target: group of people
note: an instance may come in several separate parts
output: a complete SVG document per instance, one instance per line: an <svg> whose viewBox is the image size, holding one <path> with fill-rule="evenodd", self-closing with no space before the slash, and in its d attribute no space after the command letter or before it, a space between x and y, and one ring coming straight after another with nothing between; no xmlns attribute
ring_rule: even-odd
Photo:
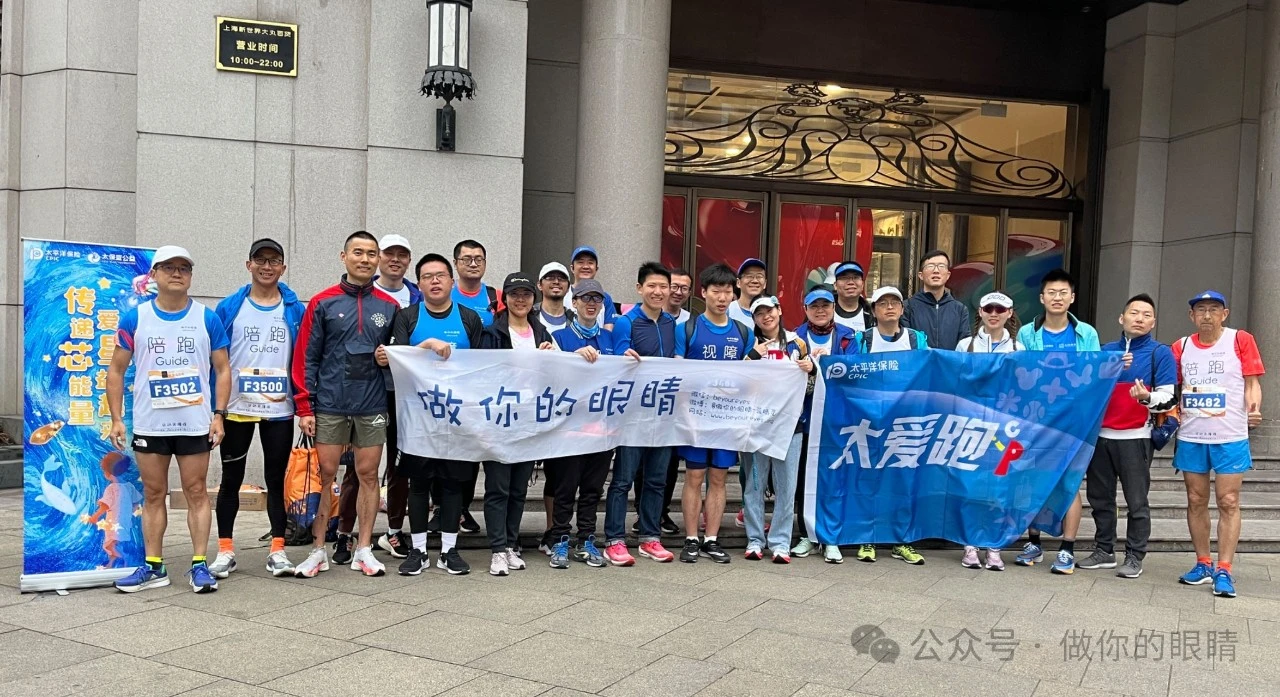
<svg viewBox="0 0 1280 697"><path fill-rule="evenodd" d="M548 262L536 277L516 271L498 288L485 284L486 248L474 239L457 243L451 258L429 252L416 260L406 237L357 231L347 238L340 256L346 273L304 305L280 279L287 267L283 247L272 239L256 240L248 252L249 283L211 310L188 296L195 262L181 246L160 247L151 268L158 295L124 316L108 378L112 444L124 448L123 404L125 371L133 364L133 448L144 487L145 563L115 585L127 593L171 583L162 555L169 462L178 461L194 552L187 580L197 594L212 591L237 568L233 528L255 424L261 441L272 543L266 566L274 576L313 577L338 562L373 577L386 573L375 547L398 559L402 576L429 569L428 534L440 535L436 566L454 576L471 571L457 547L459 530L480 531L469 510L483 468L484 527L491 551L489 573L501 577L528 565L518 537L534 462L465 462L399 453L396 440L396 399L385 347L414 345L446 360L458 350L572 351L590 363L603 356L792 361L814 381L822 357L910 350L1120 352L1125 368L1108 403L1085 487L1096 526L1093 552L1077 561L1074 545L1083 510L1078 496L1062 521L1063 537L1051 570L1064 575L1080 569L1114 569L1126 579L1140 576L1150 530L1149 493L1153 424L1176 410L1180 420L1174 466L1184 477L1197 564L1179 580L1188 584L1210 583L1218 596L1235 597L1231 566L1240 526L1238 499L1243 473L1251 468L1247 429L1260 421L1262 363L1252 336L1224 325L1230 313L1225 296L1210 290L1191 299L1189 316L1197 332L1169 346L1155 341L1156 305L1148 295L1135 295L1121 309L1119 338L1102 346L1096 329L1071 314L1076 281L1061 269L1041 279L1041 311L1031 323L1020 324L1011 297L996 290L982 297L975 316L947 290L951 262L945 251L928 251L919 262L920 291L909 298L888 285L866 295L864 268L848 260L804 296L804 318L789 331L778 299L770 295L767 263L749 258L736 269L716 263L697 274L705 311L693 317L685 307L695 287L689 272L646 261L637 272L635 305L619 306L596 278L600 257L590 246L574 249L568 266ZM782 457L693 447L633 447L545 461L547 528L538 545L551 567L633 565L625 521L635 489L637 554L661 563L675 560L661 536L685 533L679 561L731 562L719 540L728 471L738 465L744 503L736 522L747 529L746 559L785 563L820 551L828 563L844 562L840 547L817 538L794 511L804 501L810 400ZM302 432L316 443L323 491L329 492L345 450L355 457L340 486L338 537L331 554L325 543L329 506L321 505L312 530L316 545L296 566L285 551L284 479L296 420ZM223 474L217 502L218 553L207 561L210 507L205 487L211 450L220 446ZM965 546L962 565L1003 571L1001 550ZM1117 481L1123 486L1129 516L1122 564L1115 557ZM1219 513L1217 562L1210 557L1208 505L1213 472ZM1030 566L1045 560L1039 532L1031 529L1016 564ZM908 539L889 546L892 557L914 565L926 561ZM384 450L388 530L375 534ZM680 526L669 515L681 461L685 467ZM877 546L857 545L856 560L875 562ZM604 497L603 545L597 545L597 508Z"/></svg>

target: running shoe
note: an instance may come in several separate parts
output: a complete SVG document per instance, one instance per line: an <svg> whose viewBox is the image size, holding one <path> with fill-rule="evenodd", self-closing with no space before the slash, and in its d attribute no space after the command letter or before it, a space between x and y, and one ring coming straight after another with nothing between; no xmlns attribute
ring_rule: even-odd
<svg viewBox="0 0 1280 697"><path fill-rule="evenodd" d="M506 552L493 552L491 555L491 563L489 573L492 576L507 576L509 573Z"/></svg>
<svg viewBox="0 0 1280 697"><path fill-rule="evenodd" d="M470 571L470 566L460 555L456 547L437 556L437 568L446 570L449 575L467 575Z"/></svg>
<svg viewBox="0 0 1280 697"><path fill-rule="evenodd" d="M589 535L585 542L580 543L574 552L574 560L587 564L590 567L600 568L606 566L606 561L600 550L596 547L594 535Z"/></svg>
<svg viewBox="0 0 1280 697"><path fill-rule="evenodd" d="M218 590L217 580L210 571L206 564L202 563L193 565L187 574L188 581L194 593L201 594L214 592Z"/></svg>
<svg viewBox="0 0 1280 697"><path fill-rule="evenodd" d="M630 566L634 565L635 561L634 557L630 554L625 543L618 542L608 546L604 551L604 556L611 565L618 566Z"/></svg>
<svg viewBox="0 0 1280 697"><path fill-rule="evenodd" d="M569 566L569 536L565 535L560 541L553 546L553 552L549 562L550 567L556 569L567 569Z"/></svg>
<svg viewBox="0 0 1280 697"><path fill-rule="evenodd" d="M1077 563L1078 568L1087 570L1100 569L1114 569L1117 565L1114 553L1108 553L1095 548L1089 556Z"/></svg>
<svg viewBox="0 0 1280 697"><path fill-rule="evenodd" d="M684 563L696 563L699 555L700 543L698 539L694 538L686 538L680 556L680 561Z"/></svg>
<svg viewBox="0 0 1280 697"><path fill-rule="evenodd" d="M339 534L338 540L334 543L334 552L332 558L333 563L340 565L344 565L350 563L352 559L352 547L351 536L344 534Z"/></svg>
<svg viewBox="0 0 1280 697"><path fill-rule="evenodd" d="M988 549L986 557L985 569L993 571L1003 571L1005 567L1001 555L1001 551L997 549Z"/></svg>
<svg viewBox="0 0 1280 697"><path fill-rule="evenodd" d="M349 568L362 572L365 576L374 577L384 576L385 572L385 566L375 558L372 552L372 547L364 547L356 550Z"/></svg>
<svg viewBox="0 0 1280 697"><path fill-rule="evenodd" d="M680 530L679 526L674 521L669 514L663 514L660 525L661 529L664 534L671 535L679 534Z"/></svg>
<svg viewBox="0 0 1280 697"><path fill-rule="evenodd" d="M739 510L736 515L735 520L735 526L739 528L745 528L744 510Z"/></svg>
<svg viewBox="0 0 1280 697"><path fill-rule="evenodd" d="M1134 555L1126 554L1124 561L1118 568L1116 575L1123 578L1138 578L1142 572L1142 560Z"/></svg>
<svg viewBox="0 0 1280 697"><path fill-rule="evenodd" d="M702 543L699 551L701 555L710 559L716 563L723 564L727 564L731 562L731 556L725 552L717 540L707 540Z"/></svg>
<svg viewBox="0 0 1280 697"><path fill-rule="evenodd" d="M791 551L792 555L799 558L803 558L808 556L817 550L819 546L816 542L806 537L802 537L797 544Z"/></svg>
<svg viewBox="0 0 1280 697"><path fill-rule="evenodd" d="M402 559L406 558L412 545L410 536L403 532L399 531L395 533L385 533L378 538L376 543L377 547L387 552L394 558Z"/></svg>
<svg viewBox="0 0 1280 697"><path fill-rule="evenodd" d="M540 542L538 547L538 551L548 556L552 556L552 547L544 543Z"/></svg>
<svg viewBox="0 0 1280 697"><path fill-rule="evenodd" d="M117 590L128 593L136 592L152 588L164 587L170 585L170 580L167 573L167 568L163 566L157 570L152 569L148 564L144 563L134 569L132 573L127 576L116 581L114 585Z"/></svg>
<svg viewBox="0 0 1280 697"><path fill-rule="evenodd" d="M505 554L507 558L507 568L512 571L519 570L523 570L528 567L516 550L512 548L507 548Z"/></svg>
<svg viewBox="0 0 1280 697"><path fill-rule="evenodd" d="M835 564L842 564L844 560L838 545L824 545L824 562Z"/></svg>
<svg viewBox="0 0 1280 697"><path fill-rule="evenodd" d="M638 550L640 555L661 563L666 563L674 560L674 555L669 551L657 540L654 540L640 544Z"/></svg>
<svg viewBox="0 0 1280 697"><path fill-rule="evenodd" d="M775 549L772 553L772 562L775 564L789 564L791 560L789 552L784 548L782 549Z"/></svg>
<svg viewBox="0 0 1280 697"><path fill-rule="evenodd" d="M266 570L271 573L274 577L291 576L295 574L295 566L288 558L287 553L283 550L271 553L268 557L266 563Z"/></svg>
<svg viewBox="0 0 1280 697"><path fill-rule="evenodd" d="M461 531L469 533L478 533L480 530L480 526L469 510L465 510L461 516L459 526Z"/></svg>
<svg viewBox="0 0 1280 697"><path fill-rule="evenodd" d="M924 565L925 559L922 555L915 551L911 545L893 545L891 556L912 565Z"/></svg>
<svg viewBox="0 0 1280 697"><path fill-rule="evenodd" d="M295 567L295 576L301 578L313 578L320 572L329 570L329 560L325 548L321 547L317 547L312 550L306 559Z"/></svg>
<svg viewBox="0 0 1280 697"><path fill-rule="evenodd" d="M965 546L961 563L963 567L971 569L980 569L982 565L979 560L977 547L972 546Z"/></svg>
<svg viewBox="0 0 1280 697"><path fill-rule="evenodd" d="M1199 585L1212 582L1213 580L1214 570L1212 566L1198 561L1195 566L1188 572L1179 578L1180 583L1188 585Z"/></svg>
<svg viewBox="0 0 1280 697"><path fill-rule="evenodd" d="M428 533L437 533L441 532L439 517L439 507L432 507L432 515L428 522L427 529Z"/></svg>
<svg viewBox="0 0 1280 697"><path fill-rule="evenodd" d="M399 575L406 576L417 576L430 567L429 555L422 550L415 548L410 548L404 560L399 566L398 571Z"/></svg>
<svg viewBox="0 0 1280 697"><path fill-rule="evenodd" d="M1031 566L1037 563L1043 562L1044 558L1043 549L1038 545L1028 541L1023 547L1023 551L1016 556L1015 563L1021 566Z"/></svg>
<svg viewBox="0 0 1280 697"><path fill-rule="evenodd" d="M1213 595L1219 597L1232 598L1236 598L1236 592L1233 580L1229 571L1219 568L1215 570L1213 577Z"/></svg>
<svg viewBox="0 0 1280 697"><path fill-rule="evenodd" d="M1075 561L1074 554L1065 550L1060 550L1057 554L1056 560L1051 567L1051 571L1056 574L1068 575L1073 574L1076 566Z"/></svg>
<svg viewBox="0 0 1280 697"><path fill-rule="evenodd" d="M876 549L874 545L868 544L864 544L859 546L855 556L858 561L873 563L876 561Z"/></svg>
<svg viewBox="0 0 1280 697"><path fill-rule="evenodd" d="M208 566L209 572L219 579L224 579L229 577L230 573L236 570L237 566L234 553L219 552L216 557L213 563Z"/></svg>
<svg viewBox="0 0 1280 697"><path fill-rule="evenodd" d="M744 555L746 559L756 561L763 560L763 554L760 546L753 544L748 546Z"/></svg>

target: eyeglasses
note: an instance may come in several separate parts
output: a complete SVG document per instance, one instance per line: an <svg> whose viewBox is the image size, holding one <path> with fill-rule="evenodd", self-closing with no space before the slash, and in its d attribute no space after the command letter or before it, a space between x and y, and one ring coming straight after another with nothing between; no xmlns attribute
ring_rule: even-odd
<svg viewBox="0 0 1280 697"><path fill-rule="evenodd" d="M670 285L669 288L672 293L687 293L691 291L691 286L687 285Z"/></svg>
<svg viewBox="0 0 1280 697"><path fill-rule="evenodd" d="M983 312L990 314L1002 314L1009 311L1009 308L1005 308L1001 306L993 305L989 305L981 308Z"/></svg>
<svg viewBox="0 0 1280 697"><path fill-rule="evenodd" d="M1193 315L1209 316L1221 313L1224 308L1220 306L1212 305L1207 307L1193 308L1191 311Z"/></svg>
<svg viewBox="0 0 1280 697"><path fill-rule="evenodd" d="M896 299L882 299L874 304L881 307L892 308L902 307L903 303Z"/></svg>
<svg viewBox="0 0 1280 697"><path fill-rule="evenodd" d="M1047 298L1052 299L1067 299L1073 292L1069 290L1058 290L1056 291L1043 291L1043 295Z"/></svg>
<svg viewBox="0 0 1280 697"><path fill-rule="evenodd" d="M284 265L284 260L280 258L265 258L255 257L250 261L256 266L277 268Z"/></svg>
<svg viewBox="0 0 1280 697"><path fill-rule="evenodd" d="M165 263L154 267L165 273L171 275L178 275L187 276L191 275L193 271L193 267L188 265L177 265Z"/></svg>
<svg viewBox="0 0 1280 697"><path fill-rule="evenodd" d="M945 263L932 263L923 265L922 270L929 271L938 271L947 270L949 267L949 265Z"/></svg>
<svg viewBox="0 0 1280 697"><path fill-rule="evenodd" d="M460 265L469 266L479 266L484 265L486 261L486 257L482 256L466 256L462 257L456 257L455 262Z"/></svg>
<svg viewBox="0 0 1280 697"><path fill-rule="evenodd" d="M423 283L434 281L434 280L447 281L451 279L451 275L447 272L435 272L437 273L421 274L419 277Z"/></svg>
<svg viewBox="0 0 1280 697"><path fill-rule="evenodd" d="M575 299L580 301L585 305L597 305L603 303L603 297L596 295L588 295L586 296L576 296Z"/></svg>
<svg viewBox="0 0 1280 697"><path fill-rule="evenodd" d="M740 280L747 281L763 281L767 278L764 274L756 273L751 274L746 274L740 277Z"/></svg>

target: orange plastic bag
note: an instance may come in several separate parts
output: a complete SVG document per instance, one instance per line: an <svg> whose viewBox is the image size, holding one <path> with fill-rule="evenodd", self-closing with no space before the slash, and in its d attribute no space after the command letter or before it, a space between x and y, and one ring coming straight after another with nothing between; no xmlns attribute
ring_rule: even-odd
<svg viewBox="0 0 1280 697"><path fill-rule="evenodd" d="M302 435L296 447L291 452L290 460L286 470L284 498L287 516L300 528L310 529L320 508L322 496L320 471L318 455L311 438ZM335 495L333 503L336 507L337 499Z"/></svg>

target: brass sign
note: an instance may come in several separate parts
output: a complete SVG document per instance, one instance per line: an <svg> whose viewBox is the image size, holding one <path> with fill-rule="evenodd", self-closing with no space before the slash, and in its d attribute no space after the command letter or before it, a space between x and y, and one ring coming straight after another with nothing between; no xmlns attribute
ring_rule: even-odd
<svg viewBox="0 0 1280 697"><path fill-rule="evenodd" d="M297 77L297 25L218 16L216 20L217 35L215 67L219 70Z"/></svg>

